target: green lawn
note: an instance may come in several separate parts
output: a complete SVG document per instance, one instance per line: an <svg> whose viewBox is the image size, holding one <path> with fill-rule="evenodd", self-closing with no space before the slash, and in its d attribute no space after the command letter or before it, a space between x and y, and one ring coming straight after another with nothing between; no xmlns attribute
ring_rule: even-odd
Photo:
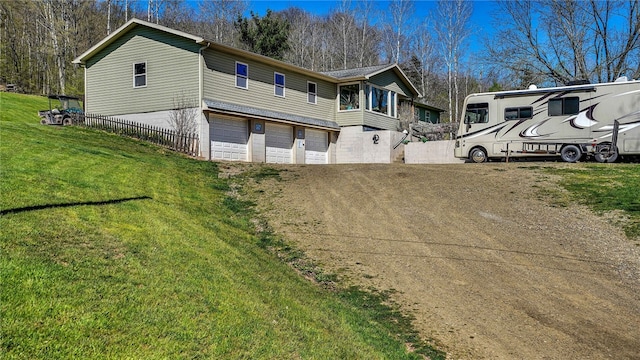
<svg viewBox="0 0 640 360"><path fill-rule="evenodd" d="M333 293L307 281L263 247L242 204L228 199L229 180L218 179L216 163L194 160L142 142L82 128L40 125L36 112L49 106L45 98L2 92L0 102L0 358L7 359L127 358L136 359L214 358L275 359L418 359L422 356L406 352L405 338L397 338L382 310L360 303L364 293L350 289ZM431 352L442 359L442 352Z"/></svg>
<svg viewBox="0 0 640 360"><path fill-rule="evenodd" d="M562 175L561 185L568 190L572 198L576 201L589 206L597 212L601 212L618 210L620 218L625 217L626 219L620 222L629 238L640 238L640 165L628 163L617 163L615 164L589 164L582 167L577 166L572 168L554 169L545 169L550 173Z"/></svg>

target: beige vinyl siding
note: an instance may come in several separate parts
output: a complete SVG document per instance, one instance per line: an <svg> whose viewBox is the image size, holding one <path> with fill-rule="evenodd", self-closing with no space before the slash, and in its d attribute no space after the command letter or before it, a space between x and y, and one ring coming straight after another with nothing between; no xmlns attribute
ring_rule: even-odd
<svg viewBox="0 0 640 360"><path fill-rule="evenodd" d="M369 82L373 84L398 93L407 97L413 97L411 90L404 84L394 71L386 71L382 73L377 75L376 75L369 79Z"/></svg>
<svg viewBox="0 0 640 360"><path fill-rule="evenodd" d="M385 130L397 131L399 123L397 119L390 117L377 113L369 111L365 111L364 118L364 125L367 126Z"/></svg>
<svg viewBox="0 0 640 360"><path fill-rule="evenodd" d="M338 112L336 116L336 122L341 126L346 126L363 125L363 115L364 111L362 108L356 111L346 111ZM363 104L365 103L360 103Z"/></svg>
<svg viewBox="0 0 640 360"><path fill-rule="evenodd" d="M127 33L93 57L86 64L87 80L85 97L88 99L86 111L99 114L112 115L140 113L173 109L174 97L182 93L196 100L198 96L199 68L198 52L199 46L192 41L171 34L140 26ZM146 87L133 88L133 63L146 62Z"/></svg>
<svg viewBox="0 0 640 360"><path fill-rule="evenodd" d="M263 109L331 121L335 121L335 107L336 89L335 84L323 80L300 74L286 69L260 63L253 60L221 52L217 50L210 49L204 52L205 65L204 74L204 98ZM249 68L248 90L235 87L235 65L236 61L248 64ZM274 71L285 75L285 97L274 96ZM307 80L317 84L317 104L308 104L307 99Z"/></svg>

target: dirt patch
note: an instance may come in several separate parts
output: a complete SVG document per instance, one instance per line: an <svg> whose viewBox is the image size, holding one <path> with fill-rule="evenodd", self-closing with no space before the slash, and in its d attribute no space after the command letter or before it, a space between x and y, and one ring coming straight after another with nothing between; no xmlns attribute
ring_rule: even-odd
<svg viewBox="0 0 640 360"><path fill-rule="evenodd" d="M416 318L415 325L424 337L433 341L453 359L569 359L640 358L640 247L606 219L570 202L553 178L525 163L501 164L422 165L345 165L280 167L282 181L263 180L249 191L255 195L261 211L275 231L293 243L328 271L338 274L343 282L395 291L393 299ZM568 166L563 163L543 166Z"/></svg>

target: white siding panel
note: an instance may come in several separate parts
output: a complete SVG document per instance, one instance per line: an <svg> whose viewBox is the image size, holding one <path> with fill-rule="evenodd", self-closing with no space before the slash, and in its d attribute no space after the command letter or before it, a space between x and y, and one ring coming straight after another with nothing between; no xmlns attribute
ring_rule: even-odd
<svg viewBox="0 0 640 360"><path fill-rule="evenodd" d="M305 160L305 164L327 164L328 140L328 136L327 132L323 131L315 130L311 129L307 129L305 143L306 141Z"/></svg>
<svg viewBox="0 0 640 360"><path fill-rule="evenodd" d="M243 161L247 161L247 152L248 134L247 121L240 119L236 120L228 119L222 119L214 118L210 126L211 152L211 159L216 160Z"/></svg>
<svg viewBox="0 0 640 360"><path fill-rule="evenodd" d="M283 163L287 164L292 163L293 130L291 126L282 125L270 123L266 123L265 135L266 139L266 163Z"/></svg>

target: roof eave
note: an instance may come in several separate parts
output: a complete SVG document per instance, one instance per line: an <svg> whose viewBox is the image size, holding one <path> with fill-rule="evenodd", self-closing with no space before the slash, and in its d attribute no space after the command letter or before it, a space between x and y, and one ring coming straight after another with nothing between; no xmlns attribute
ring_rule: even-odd
<svg viewBox="0 0 640 360"><path fill-rule="evenodd" d="M135 18L133 18L92 47L74 59L71 63L78 64L84 64L90 58L138 25L143 25L152 28L170 33L179 36L190 39L197 43L202 44L207 43L205 39L180 31L168 28L164 26L152 23Z"/></svg>
<svg viewBox="0 0 640 360"><path fill-rule="evenodd" d="M339 79L341 83L355 81L364 81L368 80L373 77L382 73L390 70L394 70L398 74L401 79L410 89L414 94L418 98L422 97L422 95L408 78L402 69L395 63L388 66L367 74L363 76L358 76L346 78L341 78Z"/></svg>
<svg viewBox="0 0 640 360"><path fill-rule="evenodd" d="M408 77L400 67L396 64L394 64L394 71L396 71L400 73L402 78L406 85L408 85L412 91L413 91L417 98L421 98L423 96L420 92L409 79Z"/></svg>

